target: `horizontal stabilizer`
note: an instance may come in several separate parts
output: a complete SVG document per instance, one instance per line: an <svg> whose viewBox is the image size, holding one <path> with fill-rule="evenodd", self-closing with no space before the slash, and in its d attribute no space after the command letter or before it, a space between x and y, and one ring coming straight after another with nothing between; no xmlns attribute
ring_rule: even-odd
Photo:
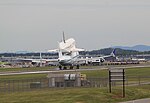
<svg viewBox="0 0 150 103"><path fill-rule="evenodd" d="M73 51L86 51L83 49L75 48Z"/></svg>
<svg viewBox="0 0 150 103"><path fill-rule="evenodd" d="M58 49L54 49L52 50L48 50L48 52L58 52L60 50Z"/></svg>

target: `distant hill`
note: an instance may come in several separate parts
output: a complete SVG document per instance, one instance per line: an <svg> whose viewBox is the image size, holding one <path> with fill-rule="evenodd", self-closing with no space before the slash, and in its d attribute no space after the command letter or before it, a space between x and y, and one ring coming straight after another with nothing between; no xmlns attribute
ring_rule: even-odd
<svg viewBox="0 0 150 103"><path fill-rule="evenodd" d="M115 54L118 56L127 56L141 54L150 54L150 51L143 51L145 52L133 50L128 50L117 48L116 47ZM93 55L109 55L113 50L113 48L105 48L103 49L95 50L83 52L80 52L81 55L88 55L86 54Z"/></svg>
<svg viewBox="0 0 150 103"><path fill-rule="evenodd" d="M150 46L144 45L138 45L130 47L126 46L116 46L112 48L118 48L126 50L134 50L143 52L144 51L150 51Z"/></svg>
<svg viewBox="0 0 150 103"><path fill-rule="evenodd" d="M128 56L140 54L150 54L150 51L140 52L142 51L130 50L126 50L118 48L116 48L116 53L115 51L116 56ZM80 52L80 55L109 55L113 50L113 48L106 48L102 49L89 51L84 51ZM5 57L10 57L13 56L11 57L16 56L39 56L39 53L34 53L36 52L27 53L22 52L18 53L0 53L0 57L4 56ZM58 53L42 53L42 55L49 56L58 56Z"/></svg>
<svg viewBox="0 0 150 103"><path fill-rule="evenodd" d="M19 54L25 54L30 53L32 52L26 51L17 51L14 53Z"/></svg>

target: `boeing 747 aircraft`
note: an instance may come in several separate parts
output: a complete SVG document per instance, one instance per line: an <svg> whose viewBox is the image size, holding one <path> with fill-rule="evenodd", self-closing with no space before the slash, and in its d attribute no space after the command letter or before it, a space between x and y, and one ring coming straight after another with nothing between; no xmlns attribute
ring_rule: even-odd
<svg viewBox="0 0 150 103"><path fill-rule="evenodd" d="M58 52L59 56L58 61L60 65L59 68L62 69L66 69L69 64L71 70L72 68L73 70L73 66L77 66L77 70L79 67L80 62L85 61L86 61L86 59L90 60L87 58L83 59L79 58L80 54L79 56L79 51L84 51L84 49L82 49L76 48L76 43L74 39L72 38L68 38L70 39L65 40L65 36L63 31L63 36L62 41L58 43L58 49L50 50L47 51L50 52ZM115 53L114 55L115 50L113 50L113 52L109 55L101 57L96 57L91 59L93 60L97 60L95 61L99 60L99 62L104 62L105 60L105 58L111 57L115 57ZM64 66L64 68L61 67Z"/></svg>
<svg viewBox="0 0 150 103"><path fill-rule="evenodd" d="M66 66L69 65L71 69L72 68L73 68L74 65L79 66L78 63L78 62L82 60L79 59L79 51L84 51L84 49L82 49L76 48L76 43L74 39L72 38L68 38L70 39L65 40L65 36L63 31L63 37L62 41L58 43L58 49L50 50L47 51L50 52L58 52L59 56L58 61L60 65L59 68L61 69L63 65L65 70L66 68Z"/></svg>
<svg viewBox="0 0 150 103"><path fill-rule="evenodd" d="M30 61L34 63L40 63L40 67L42 64L43 63L49 63L47 62L54 64L59 64L59 69L67 69L67 66L70 66L70 69L73 69L74 66L78 66L76 68L78 69L80 64L88 64L88 62L93 63L93 64L96 63L103 63L107 58L111 57L115 57L115 50L113 50L113 52L109 55L99 57L87 58L81 58L81 56L79 54L80 51L84 51L84 49L82 49L76 48L76 43L74 39L72 38L70 38L66 40L65 38L64 31L63 33L63 37L61 42L58 42L58 48L53 50L48 50L48 52L57 52L59 57L57 58L59 59L42 59L41 52L40 55L40 59L25 59L19 58L19 60L28 61Z"/></svg>

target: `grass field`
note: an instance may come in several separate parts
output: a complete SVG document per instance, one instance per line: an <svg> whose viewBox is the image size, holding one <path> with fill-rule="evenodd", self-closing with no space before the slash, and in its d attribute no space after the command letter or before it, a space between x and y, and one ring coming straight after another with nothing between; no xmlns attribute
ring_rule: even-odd
<svg viewBox="0 0 150 103"><path fill-rule="evenodd" d="M115 103L123 101L138 99L143 98L150 98L150 85L143 85L139 86L127 86L126 89L126 98L122 98L122 87L113 87L112 92L113 93L108 93L108 88L103 87L99 88L64 88L58 89L54 88L40 89L41 90L38 89L30 91L18 92L4 93L0 93L0 103ZM44 78L48 75L46 74L30 74L26 75L20 75L4 76L0 76L0 80L12 80L29 79ZM150 76L150 68L130 68L125 70L126 72L126 76ZM84 71L80 72L87 75L87 77L108 77L108 71L106 70L97 70L95 71ZM134 82L137 80L132 79L132 82ZM150 78L146 81L149 81L150 83ZM40 70L44 68L38 68ZM37 68L32 68L35 69Z"/></svg>
<svg viewBox="0 0 150 103"><path fill-rule="evenodd" d="M37 67L23 68L0 68L0 72L12 72L19 71L17 72L22 71L37 71L46 70L50 70L58 67L52 66L48 67Z"/></svg>
<svg viewBox="0 0 150 103"><path fill-rule="evenodd" d="M48 75L46 74L29 74L25 75L16 75L4 76L0 76L0 80L10 80L25 79L31 79L40 78L44 78ZM130 68L125 70L126 74L126 76L150 76L150 67L146 67L144 68ZM80 73L86 74L88 78L89 77L108 77L108 70L97 70L93 71L83 71ZM43 67L41 68L32 68L35 69L41 69L39 70L44 69L48 69L48 67L44 68Z"/></svg>
<svg viewBox="0 0 150 103"><path fill-rule="evenodd" d="M4 80L2 81L9 80L16 80L29 79L35 79L42 78L46 78L47 74L28 74L24 75L14 75L4 76L0 76L0 80Z"/></svg>
<svg viewBox="0 0 150 103"><path fill-rule="evenodd" d="M124 98L122 98L122 92L121 87L114 87L112 93L108 93L108 88L76 88L58 89L48 89L36 90L25 92L18 92L7 94L9 93L4 93L0 94L0 102L3 103L115 103L123 101L138 99L145 98L150 98L150 85L144 85L146 86L131 87L127 87L126 90L126 97Z"/></svg>
<svg viewBox="0 0 150 103"><path fill-rule="evenodd" d="M6 64L8 62L0 62L0 66L2 64Z"/></svg>

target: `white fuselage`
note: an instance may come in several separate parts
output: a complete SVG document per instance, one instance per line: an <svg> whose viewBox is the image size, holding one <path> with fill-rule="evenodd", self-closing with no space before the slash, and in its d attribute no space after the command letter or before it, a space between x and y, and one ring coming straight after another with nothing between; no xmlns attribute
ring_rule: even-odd
<svg viewBox="0 0 150 103"><path fill-rule="evenodd" d="M58 54L59 52L59 56L58 60L61 65L73 65L76 60L77 59L79 55L79 51L84 50L82 49L77 49L75 46L75 40L72 38L69 39L65 41L60 42L59 45L59 50Z"/></svg>

